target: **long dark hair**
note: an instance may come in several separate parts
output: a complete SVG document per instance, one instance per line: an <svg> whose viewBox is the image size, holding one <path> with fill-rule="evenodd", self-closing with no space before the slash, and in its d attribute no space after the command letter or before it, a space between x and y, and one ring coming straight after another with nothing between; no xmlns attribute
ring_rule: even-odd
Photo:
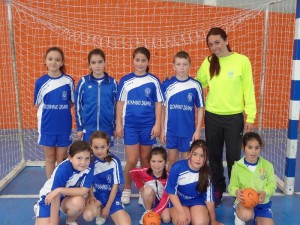
<svg viewBox="0 0 300 225"><path fill-rule="evenodd" d="M165 162L167 162L167 153L165 149L166 148L160 147L154 147L151 151L148 157L148 159L149 163L153 155L161 155ZM167 179L167 175L166 166L163 170L163 172L161 178L163 179ZM152 172L151 166L147 171L148 174L153 175L153 170Z"/></svg>
<svg viewBox="0 0 300 225"><path fill-rule="evenodd" d="M107 133L99 131L96 131L91 134L90 139L89 141L91 146L92 146L93 140L97 138L104 139L105 139L108 146L109 147L110 145L110 137ZM108 147L107 154L107 155L104 159L104 161L109 162L113 161L112 160L112 154L111 156L110 152Z"/></svg>
<svg viewBox="0 0 300 225"><path fill-rule="evenodd" d="M133 53L133 59L135 58L136 54L140 53L145 55L149 62L150 60L150 51L145 47L139 47L135 49ZM149 72L149 66L147 66L146 71L147 72Z"/></svg>
<svg viewBox="0 0 300 225"><path fill-rule="evenodd" d="M48 49L47 50L45 54L45 60L46 58L49 53L49 52L54 51L56 51L60 53L61 55L63 64L59 69L62 74L65 74L66 70L65 65L65 61L64 52L58 47L51 47Z"/></svg>
<svg viewBox="0 0 300 225"><path fill-rule="evenodd" d="M198 148L202 148L203 150L203 154L205 155L205 159L203 167L202 166L199 172L199 177L197 185L197 187L196 187L198 192L206 192L206 190L210 183L211 173L210 168L208 164L208 148L205 141L201 139L199 140L195 140L190 147L189 152L192 154L194 150Z"/></svg>
<svg viewBox="0 0 300 225"><path fill-rule="evenodd" d="M210 68L209 68L211 80L215 75L219 75L221 69L220 66L219 59L213 52L212 54L208 59L210 63ZM209 48L208 40L209 36L214 35L220 35L221 38L225 41L226 41L228 36L224 30L222 28L218 27L215 27L211 28L206 37L206 42ZM228 43L227 48L229 52L233 52L232 51L230 47Z"/></svg>

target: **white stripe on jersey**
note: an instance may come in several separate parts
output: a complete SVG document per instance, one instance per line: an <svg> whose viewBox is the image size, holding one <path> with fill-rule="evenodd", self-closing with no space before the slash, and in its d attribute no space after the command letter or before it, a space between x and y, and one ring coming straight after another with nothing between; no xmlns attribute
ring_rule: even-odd
<svg viewBox="0 0 300 225"><path fill-rule="evenodd" d="M69 179L66 184L66 187L74 187L77 183L80 178L85 174L88 174L91 170L92 169L88 167L88 168L83 171L82 171L79 173L77 173L73 174L73 176L69 178ZM85 176L81 182L81 185L84 184L85 180Z"/></svg>
<svg viewBox="0 0 300 225"><path fill-rule="evenodd" d="M78 96L77 102L75 102L76 106L75 108L76 112L76 113L78 116L78 120L80 124L78 125L83 126L82 122L81 124L82 120L80 110L81 109L80 104L82 101L83 94L82 96L82 94ZM85 83L85 79L84 76L81 80L81 83L78 90L78 93L81 93L81 90Z"/></svg>
<svg viewBox="0 0 300 225"><path fill-rule="evenodd" d="M120 92L120 101L127 101L128 93L128 92L145 84L150 83L154 83L156 87L157 95L157 101L160 102L162 101L162 95L159 82L153 77L149 74L147 76L143 77L134 77L124 82L124 84L121 91ZM125 91L124 89L126 88L126 93L123 92Z"/></svg>
<svg viewBox="0 0 300 225"><path fill-rule="evenodd" d="M37 95L37 96L36 100L35 105L39 105L39 104L43 103L44 91L49 85L49 84L51 81L51 79L48 79L50 80L46 80L48 81L42 85Z"/></svg>
<svg viewBox="0 0 300 225"><path fill-rule="evenodd" d="M179 174L178 179L178 185L185 185L197 182L199 177L199 174L197 173L192 173L188 171L186 171L184 172Z"/></svg>
<svg viewBox="0 0 300 225"><path fill-rule="evenodd" d="M95 163L94 175L100 174L103 173L108 170L113 169L113 174L115 182L113 183L118 184L120 184L120 173L119 169L120 169L118 165L118 161L117 160L113 158L111 162L107 162L99 161Z"/></svg>
<svg viewBox="0 0 300 225"><path fill-rule="evenodd" d="M68 76L62 75L62 77L57 79L50 79L44 84L42 86L38 93L36 105L41 103L44 96L50 92L58 88L67 84L72 84L73 80ZM70 85L71 89L71 101L74 102L74 94L73 85Z"/></svg>
<svg viewBox="0 0 300 225"><path fill-rule="evenodd" d="M189 79L189 80L183 83L181 82L175 82L167 88L165 93L166 97L166 107L168 107L168 100L174 95L178 93L189 89L193 89L194 87L198 93L198 95L200 99L200 105L203 106L203 99L201 98L202 94L202 90L200 84L197 82L191 79ZM183 84L185 85L182 85Z"/></svg>

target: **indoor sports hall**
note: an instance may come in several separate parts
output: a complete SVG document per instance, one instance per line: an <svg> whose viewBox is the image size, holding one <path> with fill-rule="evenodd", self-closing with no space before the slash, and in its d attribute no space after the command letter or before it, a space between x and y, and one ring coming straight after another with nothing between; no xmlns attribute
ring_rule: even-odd
<svg viewBox="0 0 300 225"><path fill-rule="evenodd" d="M249 1L231 0L186 0L182 1L134 0L78 0L74 1L52 0L0 0L0 46L1 50L0 75L0 225L20 224L25 225L34 224L33 204L38 200L39 191L46 180L43 151L37 143L38 136L37 127L37 110L34 106L33 94L35 80L46 73L44 54L49 47L58 46L64 50L67 74L73 77L76 85L80 78L89 73L87 55L90 50L101 47L106 54L106 71L117 80L132 70L132 52L136 47L145 46L151 51L150 71L159 77L161 81L173 75L172 60L175 53L181 50L187 51L191 57L192 65L190 76L195 77L203 59L210 54L206 41L206 32L213 27L221 27L227 31L229 44L234 51L248 56L252 64L257 110L255 129L263 138L264 144L262 155L274 165L277 182L276 194L271 198L275 224L299 225L298 215L300 200L300 165L296 161L300 158L299 129L300 93L300 19L300 0L253 0ZM217 219L227 225L234 225L233 198L226 194L220 207L216 209ZM144 209L137 202L138 190L133 186L133 196L131 204L125 207L132 219L132 224L137 225ZM111 152L116 155L125 163L123 140L117 139ZM73 141L76 140L75 119L73 114ZM85 223L81 217L78 223L91 225L95 222ZM61 214L61 225L65 223L65 215ZM105 224L114 224L109 218ZM204 129L201 135L204 139Z"/></svg>

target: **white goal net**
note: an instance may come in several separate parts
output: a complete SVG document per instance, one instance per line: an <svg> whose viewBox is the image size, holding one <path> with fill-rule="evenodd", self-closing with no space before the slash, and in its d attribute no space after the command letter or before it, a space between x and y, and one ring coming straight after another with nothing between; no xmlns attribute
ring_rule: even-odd
<svg viewBox="0 0 300 225"><path fill-rule="evenodd" d="M219 26L225 29L229 36L229 43L234 51L247 55L252 62L258 108L258 112L255 126L259 129L265 142L264 156L274 163L277 176L283 180L284 175L291 74L295 15L295 0L276 1L258 0L247 1L229 0L154 1L146 0L110 0L106 1L94 0L67 1L63 0L1 0L0 5L0 46L1 50L0 75L0 181L20 164L43 161L44 157L41 147L37 145L37 127L36 110L33 105L34 80L47 72L44 63L44 54L49 47L58 46L63 49L66 57L67 74L71 75L77 83L80 77L89 73L87 62L87 53L96 47L103 49L107 57L106 71L118 80L124 75L132 71L132 51L139 46L146 46L151 52L150 71L161 79L173 75L172 62L173 55L180 50L188 51L192 59L191 77L195 75L201 63L209 53L205 39L207 31L212 27ZM123 147L120 141L112 150L124 160ZM9 5L11 9L11 22L10 20Z"/></svg>

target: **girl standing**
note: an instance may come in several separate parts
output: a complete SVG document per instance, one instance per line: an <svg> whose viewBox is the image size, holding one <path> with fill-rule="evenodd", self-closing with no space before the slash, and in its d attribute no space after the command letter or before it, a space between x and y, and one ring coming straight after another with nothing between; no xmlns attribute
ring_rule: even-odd
<svg viewBox="0 0 300 225"><path fill-rule="evenodd" d="M235 225L244 225L249 220L254 218L254 219L258 225L274 225L273 216L271 208L272 202L270 198L274 193L276 189L276 183L273 165L261 156L260 156L262 144L261 136L254 132L249 132L244 134L242 141L245 156L235 163L233 167L230 182L228 189L229 193L236 198L235 206L236 210L235 215ZM243 207L240 203L243 202L243 188L254 188L259 194L259 204L255 207L251 209Z"/></svg>
<svg viewBox="0 0 300 225"><path fill-rule="evenodd" d="M131 187L131 178L129 172L132 168L136 167L139 158L140 160L141 168L149 166L148 156L152 148L152 145L156 143L156 137L160 137L161 116L162 102L163 98L160 86L160 82L157 77L149 73L149 67L150 53L148 49L144 47L139 47L133 51L133 60L135 71L126 75L121 78L118 88L117 99L116 128L116 137L124 137L126 159L126 163L124 171L125 183L122 195L122 201L125 205L130 203Z"/></svg>
<svg viewBox="0 0 300 225"><path fill-rule="evenodd" d="M71 110L74 100L74 83L72 78L65 74L65 67L64 62L65 60L63 51L57 47L51 47L46 52L45 59L45 63L47 67L48 73L37 79L35 83L34 98L34 105L38 110L37 114L38 122L38 131L39 135L38 142L43 148L45 157L46 177L49 179L55 167L55 164L62 162L66 155L68 147L71 143L72 121Z"/></svg>
<svg viewBox="0 0 300 225"><path fill-rule="evenodd" d="M88 53L88 62L91 73L81 78L77 86L75 94L76 121L77 127L77 139L88 141L90 136L94 131L100 130L107 133L111 138L111 148L114 143L113 141L115 125L115 109L117 86L115 79L110 76L105 72L106 60L104 52L100 49L94 49Z"/></svg>
<svg viewBox="0 0 300 225"><path fill-rule="evenodd" d="M94 174L93 187L90 191L87 201L86 207L83 213L83 218L87 221L91 221L96 217L96 224L100 225L105 223L107 217L110 215L112 219L116 225L131 225L131 221L130 217L124 208L121 202L121 193L119 189L119 185L123 183L123 176L121 163L119 159L115 156L110 154L109 149L110 142L110 138L105 132L95 131L90 138L90 144L93 151L94 157L94 168L95 166Z"/></svg>
<svg viewBox="0 0 300 225"><path fill-rule="evenodd" d="M60 209L67 214L67 218L66 225L79 225L76 221L83 211L85 204L85 198L92 184L93 176L93 165L90 166L92 151L89 145L83 141L76 141L70 146L68 158L56 167L50 179L48 179L40 191L40 199L34 206L34 210L36 218L36 225L40 225L59 224L59 209Z"/></svg>
<svg viewBox="0 0 300 225"><path fill-rule="evenodd" d="M214 225L218 225L223 224L216 220L215 207L213 196L213 186L211 182L210 171L207 160L208 156L208 149L205 142L202 140L196 140L191 144L189 151L189 159L177 161L173 165L169 173L168 181L166 187L166 191L169 195L170 201L170 211L173 224L187 225L191 223L192 225L196 224L207 225L209 224Z"/></svg>
<svg viewBox="0 0 300 225"><path fill-rule="evenodd" d="M143 217L147 212L152 211L158 213L161 217L163 223L169 223L171 219L169 210L167 207L169 201L168 194L164 191L167 180L168 175L166 170L167 154L166 150L162 147L154 147L151 151L149 157L150 167L144 168L135 168L130 171L131 177L137 187L141 193L142 203L146 211L143 214L139 222L141 224L143 224Z"/></svg>

